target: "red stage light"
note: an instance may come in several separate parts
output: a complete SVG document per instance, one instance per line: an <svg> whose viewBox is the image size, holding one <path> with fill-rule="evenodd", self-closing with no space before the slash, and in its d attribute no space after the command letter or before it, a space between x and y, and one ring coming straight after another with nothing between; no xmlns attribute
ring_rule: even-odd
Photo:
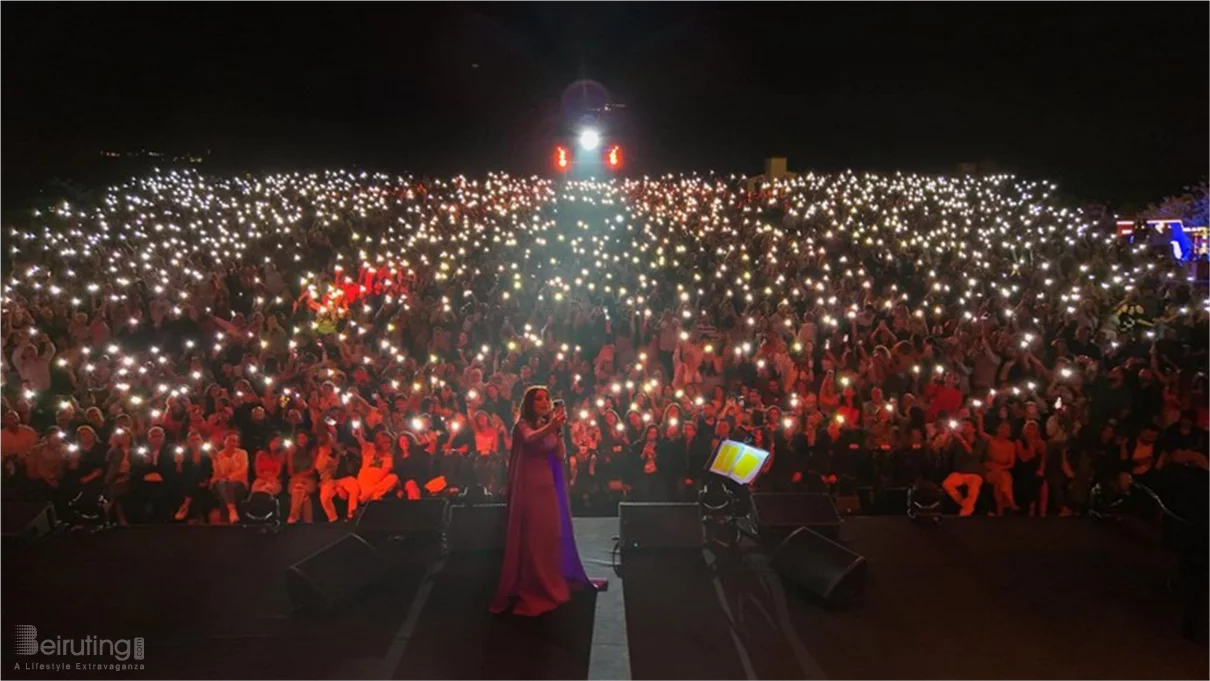
<svg viewBox="0 0 1210 681"><path fill-rule="evenodd" d="M555 151L554 161L557 169L561 171L565 171L569 168L571 161L571 156L570 152L566 147L558 146Z"/></svg>
<svg viewBox="0 0 1210 681"><path fill-rule="evenodd" d="M623 154L620 146L615 145L609 148L606 154L606 164L612 169L620 169L623 164Z"/></svg>

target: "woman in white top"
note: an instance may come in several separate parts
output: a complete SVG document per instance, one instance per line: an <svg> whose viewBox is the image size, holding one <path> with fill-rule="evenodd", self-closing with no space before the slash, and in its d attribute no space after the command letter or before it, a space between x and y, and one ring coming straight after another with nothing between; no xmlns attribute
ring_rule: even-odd
<svg viewBox="0 0 1210 681"><path fill-rule="evenodd" d="M230 432L225 439L223 448L213 458L213 475L211 484L216 494L225 505L230 523L236 525L239 521L237 504L247 493L248 468L249 464L247 451L239 448L239 435Z"/></svg>

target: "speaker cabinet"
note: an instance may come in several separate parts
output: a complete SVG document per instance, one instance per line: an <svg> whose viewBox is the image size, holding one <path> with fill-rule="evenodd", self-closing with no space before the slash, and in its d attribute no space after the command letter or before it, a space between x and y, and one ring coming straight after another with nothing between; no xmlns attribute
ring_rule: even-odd
<svg viewBox="0 0 1210 681"><path fill-rule="evenodd" d="M358 535L349 534L290 567L286 572L287 589L295 609L310 612L327 612L334 611L347 602L362 588L376 581L385 573L385 566L378 553L371 545Z"/></svg>
<svg viewBox="0 0 1210 681"><path fill-rule="evenodd" d="M448 547L450 551L492 551L504 549L507 537L507 505L503 503L488 503L482 504L455 505L451 509L450 525L447 534Z"/></svg>
<svg viewBox="0 0 1210 681"><path fill-rule="evenodd" d="M867 576L867 563L865 558L827 537L804 526L790 534L778 547L772 556L771 565L786 584L808 592L826 604L843 603L859 595L864 589Z"/></svg>
<svg viewBox="0 0 1210 681"><path fill-rule="evenodd" d="M10 500L2 502L0 506L0 534L5 540L34 541L49 534L59 524L53 505L47 502Z"/></svg>
<svg viewBox="0 0 1210 681"><path fill-rule="evenodd" d="M756 514L758 528L762 536L773 535L779 542L798 527L807 527L834 540L839 540L840 518L830 496L825 494L783 493L759 493L751 495Z"/></svg>
<svg viewBox="0 0 1210 681"><path fill-rule="evenodd" d="M623 552L631 552L666 549L700 549L703 545L703 527L700 509L697 503L682 503L660 502L645 503L623 502L619 504L620 543Z"/></svg>
<svg viewBox="0 0 1210 681"><path fill-rule="evenodd" d="M424 535L428 534L439 535L445 531L449 522L449 501L443 498L430 498L415 500L392 498L368 503L357 520L357 531L368 537L383 537Z"/></svg>

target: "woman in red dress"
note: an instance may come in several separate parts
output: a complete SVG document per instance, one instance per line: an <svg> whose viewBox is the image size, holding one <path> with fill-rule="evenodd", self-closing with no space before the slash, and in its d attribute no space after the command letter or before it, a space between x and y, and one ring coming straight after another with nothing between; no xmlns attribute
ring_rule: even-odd
<svg viewBox="0 0 1210 681"><path fill-rule="evenodd" d="M491 611L498 614L510 610L516 615L535 616L545 613L570 600L570 588L591 586L579 559L573 534L563 466L565 455L563 428L567 420L565 409L560 405L556 410L546 387L532 386L524 393L519 420L514 427L508 474L508 534L500 581L490 607Z"/></svg>

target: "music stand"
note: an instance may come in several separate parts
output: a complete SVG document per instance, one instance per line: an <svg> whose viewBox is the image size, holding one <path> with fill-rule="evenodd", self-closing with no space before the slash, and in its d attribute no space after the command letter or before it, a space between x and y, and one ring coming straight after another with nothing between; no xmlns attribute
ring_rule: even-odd
<svg viewBox="0 0 1210 681"><path fill-rule="evenodd" d="M714 543L736 549L741 535L757 540L756 533L749 527L744 527L737 521L750 514L751 508L736 510L738 492L746 499L747 486L759 475L769 456L769 452L744 443L724 439L705 468L717 484L707 481L699 495L699 504L703 511L704 521L720 530L727 529L727 537L714 537ZM708 531L708 536L714 534Z"/></svg>

